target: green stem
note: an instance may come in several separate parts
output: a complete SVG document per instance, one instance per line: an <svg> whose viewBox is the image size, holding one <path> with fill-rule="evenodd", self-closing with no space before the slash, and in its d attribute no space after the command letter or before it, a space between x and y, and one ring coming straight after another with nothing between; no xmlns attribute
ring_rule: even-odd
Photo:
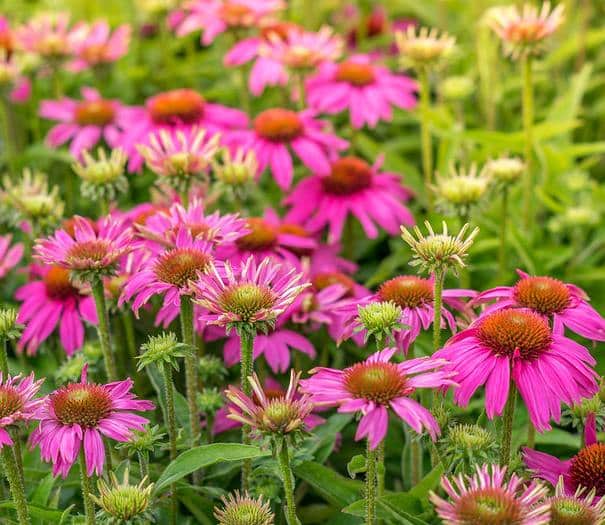
<svg viewBox="0 0 605 525"><path fill-rule="evenodd" d="M170 457L171 461L177 458L177 443L176 439L177 433L174 400L174 390L172 364L168 363L164 363L163 367L164 371L164 381L166 400L166 407L167 419L166 423L168 431L170 444ZM176 525L177 519L177 505L176 484L171 484L170 525Z"/></svg>
<svg viewBox="0 0 605 525"><path fill-rule="evenodd" d="M526 446L529 448L534 448L535 444L535 438L536 430L534 426L531 421L528 421L527 432L527 441ZM582 440L584 435L582 431ZM581 445L584 446L584 443Z"/></svg>
<svg viewBox="0 0 605 525"><path fill-rule="evenodd" d="M376 468L377 454L376 450L371 450L369 440L367 443L366 466L366 490L365 494L366 508L366 525L375 525L376 515L376 495L377 491L376 476Z"/></svg>
<svg viewBox="0 0 605 525"><path fill-rule="evenodd" d="M254 366L253 359L253 349L254 339L253 334L246 330L242 330L240 334L241 354L241 364L240 379L242 390L249 398L252 393L252 389L248 379L253 373ZM245 491L249 489L249 482L251 471L251 459L243 460L241 477L242 489ZM242 443L247 444L251 441L249 436L250 430L249 425L242 425Z"/></svg>
<svg viewBox="0 0 605 525"><path fill-rule="evenodd" d="M421 478L421 448L419 440L409 432L410 440L410 444L411 464L410 468L411 474L411 483L412 487L416 486L419 482Z"/></svg>
<svg viewBox="0 0 605 525"><path fill-rule="evenodd" d="M385 485L385 444L383 440L379 445L376 450L377 456L377 468L376 472L377 482L377 494L379 498L384 495Z"/></svg>
<svg viewBox="0 0 605 525"><path fill-rule="evenodd" d="M285 512L287 524L290 525L300 525L300 522L297 517L294 496L294 478L290 464L290 460L286 438L281 437L281 442L277 442L277 457L281 473L285 496L286 504Z"/></svg>
<svg viewBox="0 0 605 525"><path fill-rule="evenodd" d="M524 138L524 153L526 168L524 175L524 205L523 218L525 228L529 231L532 225L533 181L533 172L532 168L533 160L533 134L534 112L532 66L532 57L528 55L522 59L522 80L523 84L522 93L523 118Z"/></svg>
<svg viewBox="0 0 605 525"><path fill-rule="evenodd" d="M432 211L432 192L430 187L432 179L433 162L432 155L432 144L429 121L430 99L430 88L427 69L423 68L419 70L420 94L420 108L421 143L422 163L424 182L424 187L427 200L428 211Z"/></svg>
<svg viewBox="0 0 605 525"><path fill-rule="evenodd" d="M136 338L135 334L133 321L132 316L130 310L126 310L121 313L121 317L125 335L128 354L133 361L137 356Z"/></svg>
<svg viewBox="0 0 605 525"><path fill-rule="evenodd" d="M19 525L29 525L30 521L24 487L18 469L13 450L7 446L2 446L1 451L3 469L8 481L15 506Z"/></svg>
<svg viewBox="0 0 605 525"><path fill-rule="evenodd" d="M507 236L508 192L508 188L504 187L502 190L501 215L500 222L499 249L499 274L501 280L505 278L507 270Z"/></svg>
<svg viewBox="0 0 605 525"><path fill-rule="evenodd" d="M141 479L149 475L148 463L149 459L148 457L148 453L144 451L137 451L137 456L138 460Z"/></svg>
<svg viewBox="0 0 605 525"><path fill-rule="evenodd" d="M0 114L2 125L2 129L3 141L6 153L7 163L10 170L10 177L13 178L17 177L15 159L16 159L17 143L16 131L13 126L14 120L10 103L5 97L0 95Z"/></svg>
<svg viewBox="0 0 605 525"><path fill-rule="evenodd" d="M196 446L199 441L201 432L200 425L200 419L197 404L198 377L197 359L194 352L185 358L186 391L189 413L191 437L191 447ZM189 296L183 295L181 298L181 303L180 318L182 334L182 342L194 348L193 302Z"/></svg>
<svg viewBox="0 0 605 525"><path fill-rule="evenodd" d="M516 401L516 389L511 376L509 391L509 394L502 418L502 428L500 462L501 466L508 466L510 461L512 436L513 421Z"/></svg>
<svg viewBox="0 0 605 525"><path fill-rule="evenodd" d="M7 350L8 342L6 338L2 338L2 344L0 347L0 371L3 376L3 378L5 381L9 373L8 363L8 359Z"/></svg>
<svg viewBox="0 0 605 525"><path fill-rule="evenodd" d="M85 459L84 448L82 447L80 451L79 458L81 485L83 499L86 519L86 525L95 525L96 521L95 515L94 504L90 495L92 491L91 481L86 472L86 463Z"/></svg>
<svg viewBox="0 0 605 525"><path fill-rule="evenodd" d="M441 329L442 307L442 297L444 277L444 273L442 269L435 270L434 277L434 293L433 291L434 302L433 337L433 353L439 349L441 344Z"/></svg>
<svg viewBox="0 0 605 525"><path fill-rule="evenodd" d="M108 315L105 298L102 278L98 277L91 282L93 296L94 298L98 320L98 333L106 369L107 377L110 381L116 381L118 377L116 366L111 344Z"/></svg>

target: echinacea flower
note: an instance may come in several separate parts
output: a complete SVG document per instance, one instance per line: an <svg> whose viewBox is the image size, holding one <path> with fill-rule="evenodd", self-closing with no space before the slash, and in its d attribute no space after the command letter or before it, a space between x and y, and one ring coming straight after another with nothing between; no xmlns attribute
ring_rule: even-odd
<svg viewBox="0 0 605 525"><path fill-rule="evenodd" d="M81 157L81 161L76 160L72 165L73 170L81 180L80 190L84 196L94 201L112 201L119 195L125 193L128 189L128 181L124 175L125 167L128 159L123 151L119 148L111 150L109 156L103 148L98 148L96 158L91 155L87 150L83 151Z"/></svg>
<svg viewBox="0 0 605 525"><path fill-rule="evenodd" d="M83 320L92 325L97 325L98 321L96 310L93 298L74 285L70 279L69 270L57 265L32 266L31 275L35 279L16 290L15 295L16 300L22 301L17 320L21 324L25 325L25 329L18 343L17 347L21 352L24 348L29 356L35 354L38 348L53 332L58 326L60 343L69 357L83 345L85 332L83 324Z"/></svg>
<svg viewBox="0 0 605 525"><path fill-rule="evenodd" d="M605 494L605 444L597 441L596 422L594 415L590 415L586 419L584 431L584 445L577 454L567 460L563 460L549 454L528 448L523 448L523 460L527 468L531 471L533 476L545 480L554 487L558 486L561 477L565 495L574 495L578 489L583 488L589 491L594 491L597 498L602 501Z"/></svg>
<svg viewBox="0 0 605 525"><path fill-rule="evenodd" d="M456 39L446 33L441 33L438 29L423 27L418 28L414 25L410 25L403 31L396 32L395 36L398 49L404 65L410 65L417 69L421 69L436 66L452 52L456 43Z"/></svg>
<svg viewBox="0 0 605 525"><path fill-rule="evenodd" d="M219 161L215 158L212 163L212 173L216 179L232 190L236 191L240 188L242 188L256 179L258 175L258 162L254 151L238 147L234 155L227 148L223 148L219 153Z"/></svg>
<svg viewBox="0 0 605 525"><path fill-rule="evenodd" d="M503 309L513 307L527 308L547 317L552 318L555 332L566 328L588 339L595 341L605 341L605 319L588 303L589 299L585 291L576 286L548 276L532 276L520 270L516 270L520 278L514 286L502 286L482 292L472 302L480 305L496 299L496 302L490 305L484 310L484 314Z"/></svg>
<svg viewBox="0 0 605 525"><path fill-rule="evenodd" d="M430 412L413 399L412 395L419 388L439 388L456 384L451 379L453 373L442 368L448 363L443 359L423 358L413 359L400 363L394 363L390 360L398 349L388 348L372 355L366 360L343 370L324 368L313 369L311 378L301 381L303 391L309 394L313 403L319 406L338 406L338 412L360 412L362 416L355 437L356 441L367 437L371 450L375 449L384 439L388 430L389 408L416 432L421 433L425 428L434 441L440 432L437 422Z"/></svg>
<svg viewBox="0 0 605 525"><path fill-rule="evenodd" d="M91 24L82 23L75 26L70 39L71 43L72 53L75 57L68 65L69 69L76 72L92 67L107 65L117 61L127 53L131 34L131 27L127 24L121 25L112 32L108 23L102 19Z"/></svg>
<svg viewBox="0 0 605 525"><path fill-rule="evenodd" d="M263 172L268 166L276 182L281 189L289 189L293 179L293 161L290 149L294 151L303 164L316 173L326 175L330 174L330 160L332 156L348 147L348 142L325 130L324 123L315 119L315 113L309 110L298 112L283 108L275 107L259 113L254 120L252 130L234 132L230 139L236 144L255 151L259 166L259 172Z"/></svg>
<svg viewBox="0 0 605 525"><path fill-rule="evenodd" d="M581 524L590 525L597 525L605 523L605 498L597 498L595 489L589 490L583 487L578 487L574 494L567 494L564 485L564 479L561 477L555 488L555 494L547 500L550 505L551 524L555 523L565 525Z"/></svg>
<svg viewBox="0 0 605 525"><path fill-rule="evenodd" d="M484 165L483 172L488 177L494 182L503 185L509 185L519 180L527 168L525 164L520 158L503 156L499 158L491 159Z"/></svg>
<svg viewBox="0 0 605 525"><path fill-rule="evenodd" d="M56 13L42 13L29 19L27 23L15 29L14 35L17 47L26 51L40 55L44 57L56 61L64 58L71 53L71 43L70 39L73 31L70 25L70 15L66 12L58 12Z"/></svg>
<svg viewBox="0 0 605 525"><path fill-rule="evenodd" d="M246 492L242 493L236 491L226 496L221 496L222 507L214 507L214 514L218 525L273 525L274 521L274 516L269 501L263 500L263 497L254 498Z"/></svg>
<svg viewBox="0 0 605 525"><path fill-rule="evenodd" d="M16 243L11 246L12 238L12 234L8 234L0 237L0 279L4 278L8 273L11 270L18 264L22 257L24 248L22 243Z"/></svg>
<svg viewBox="0 0 605 525"><path fill-rule="evenodd" d="M276 320L308 285L307 283L301 283L302 275L294 268L276 263L273 259L267 258L259 262L251 255L239 268L233 269L229 261L225 262L224 275L220 274L214 266L208 274L200 276L194 286L196 293L196 302L209 311L200 317L205 322L229 328L245 326L273 326Z"/></svg>
<svg viewBox="0 0 605 525"><path fill-rule="evenodd" d="M271 19L284 8L285 4L282 0L189 0L180 7L184 12L184 16L176 28L176 34L181 37L195 31L202 30L201 42L205 45L211 44L218 35L228 30L240 30L260 25L263 21Z"/></svg>
<svg viewBox="0 0 605 525"><path fill-rule="evenodd" d="M490 179L486 176L484 172L478 172L476 165L472 164L468 169L451 167L448 174L437 173L435 182L432 188L435 195L438 207L442 209L444 213L460 217L468 216L474 208L480 205L486 195L489 188Z"/></svg>
<svg viewBox="0 0 605 525"><path fill-rule="evenodd" d="M125 225L125 223L110 216L100 220L95 229L89 220L82 217L76 216L73 223L74 231L73 236L63 229L57 230L54 235L46 239L38 240L34 249L36 258L46 264L57 265L88 277L93 275L112 274L120 258L129 251L133 234L131 228Z"/></svg>
<svg viewBox="0 0 605 525"><path fill-rule="evenodd" d="M40 424L30 437L31 446L40 446L41 457L44 461L53 463L53 476L59 474L66 477L83 447L87 474L91 477L95 473L100 476L103 472L106 452L103 437L120 442L129 441L133 430L142 430L149 421L132 411L148 411L154 409L154 404L149 401L137 399L131 391L133 384L132 379L105 384L88 383L87 378L87 367L84 367L80 383L71 383L56 390L46 398L37 415Z"/></svg>
<svg viewBox="0 0 605 525"><path fill-rule="evenodd" d="M485 401L487 417L491 418L502 413L509 396L514 394L509 387L516 386L527 408L531 421L539 432L551 429L550 420L560 421L562 402L571 405L578 403L582 398L592 396L597 392L596 373L591 367L596 363L586 348L556 332L552 332L546 319L541 315L525 308L509 308L492 312L478 319L466 329L451 338L434 356L450 360L452 369L457 372L454 379L460 386L454 391L454 401L464 407L480 386L485 385Z"/></svg>
<svg viewBox="0 0 605 525"><path fill-rule="evenodd" d="M540 9L526 2L521 8L515 5L496 7L489 9L486 15L487 23L503 42L506 54L515 59L527 55L539 55L543 50L543 43L563 24L565 7L561 3L551 10L551 3L547 1L542 4Z"/></svg>
<svg viewBox="0 0 605 525"><path fill-rule="evenodd" d="M247 378L252 389L254 396L250 397L231 385L225 392L226 397L231 403L227 417L244 425L249 425L253 432L261 435L282 436L305 431L305 420L313 410L313 405L310 401L309 396L305 394L299 395L298 386L300 378L300 372L296 373L292 370L290 374L290 379L287 391L283 396L268 397L262 387L256 374Z"/></svg>
<svg viewBox="0 0 605 525"><path fill-rule="evenodd" d="M417 103L414 94L417 89L416 82L407 76L394 74L385 66L372 63L375 61L368 55L355 55L337 64L332 62L321 64L317 74L306 80L306 100L310 107L322 113L336 114L348 109L352 126L359 129L366 125L374 128L380 121L392 121L393 107L408 110L413 109Z"/></svg>
<svg viewBox="0 0 605 525"><path fill-rule="evenodd" d="M317 172L301 181L285 199L285 204L291 207L286 217L290 221L302 224L311 231L316 232L327 226L329 230L329 238L332 242L340 240L347 218L351 215L358 219L368 237L377 238L379 231L376 224L392 235L398 232L401 224L410 225L414 224L414 219L410 211L404 204L412 195L411 191L401 183L401 178L398 174L380 171L384 159L380 156L372 166L359 157L347 156L332 161L326 174Z"/></svg>
<svg viewBox="0 0 605 525"><path fill-rule="evenodd" d="M84 150L92 150L102 138L111 147L118 147L123 128L121 121L125 114L125 109L118 100L104 99L95 88L87 87L81 88L82 101L64 97L59 100L45 100L41 102L39 113L41 117L60 122L49 131L46 140L48 145L55 148L71 141L69 151L75 157L79 157Z"/></svg>
<svg viewBox="0 0 605 525"><path fill-rule="evenodd" d="M34 380L34 375L32 372L28 377L14 376L4 376L0 371L0 450L4 445L13 446L13 441L6 428L16 425L20 422L27 422L35 418L40 406L44 401L43 398L34 398L44 380Z"/></svg>
<svg viewBox="0 0 605 525"><path fill-rule="evenodd" d="M517 474L512 474L508 480L505 467L485 464L476 468L476 472L471 476L458 475L451 480L446 476L442 477L441 485L447 494L447 499L442 498L433 492L429 495L442 522L447 525L457 525L497 523L503 523L523 525L546 525L551 523L550 518L549 506L546 500L547 492L546 487L535 482L525 485Z"/></svg>

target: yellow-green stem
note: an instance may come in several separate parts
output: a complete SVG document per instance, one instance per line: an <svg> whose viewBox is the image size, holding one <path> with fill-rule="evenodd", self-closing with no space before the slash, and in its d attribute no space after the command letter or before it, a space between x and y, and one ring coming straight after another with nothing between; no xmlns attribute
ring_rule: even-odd
<svg viewBox="0 0 605 525"><path fill-rule="evenodd" d="M500 224L499 247L499 273L500 279L504 279L507 272L507 237L508 193L508 188L504 187L502 190L501 213Z"/></svg>
<svg viewBox="0 0 605 525"><path fill-rule="evenodd" d="M432 151L432 144L429 120L430 100L430 87L427 69L423 68L419 70L420 92L420 116L421 138L422 165L424 181L424 188L427 201L427 206L430 212L432 209L432 193L431 188L433 164Z"/></svg>
<svg viewBox="0 0 605 525"><path fill-rule="evenodd" d="M197 445L199 441L201 431L200 424L200 419L197 404L198 378L197 358L194 353L185 357L185 366L186 394L189 412L190 431L191 435L190 446L193 447ZM193 304L190 296L184 295L183 294L181 301L180 317L182 336L182 341L193 348L195 343L194 338Z"/></svg>
<svg viewBox="0 0 605 525"><path fill-rule="evenodd" d="M289 453L286 438L282 437L276 444L276 453L281 473L286 503L285 513L286 519L288 525L300 525L300 522L297 517L294 495L294 477L291 469Z"/></svg>
<svg viewBox="0 0 605 525"><path fill-rule="evenodd" d="M502 418L502 432L501 439L500 462L501 466L508 466L510 461L511 452L512 432L514 415L516 400L516 387L511 377L510 383L508 400L507 401Z"/></svg>
<svg viewBox="0 0 605 525"><path fill-rule="evenodd" d="M530 55L523 57L522 64L522 94L524 141L524 155L526 166L524 177L523 191L524 202L523 217L524 225L527 230L531 228L533 221L533 135L534 113L532 65L532 59Z"/></svg>
<svg viewBox="0 0 605 525"><path fill-rule="evenodd" d="M375 525L376 517L376 504L377 484L376 473L377 451L371 449L370 442L367 442L366 465L366 477L365 492L366 514L366 525Z"/></svg>
<svg viewBox="0 0 605 525"><path fill-rule="evenodd" d="M98 320L98 334L105 365L107 377L110 381L116 381L118 377L117 371L110 338L109 322L105 299L103 282L101 278L97 277L91 282L93 296L94 298Z"/></svg>
<svg viewBox="0 0 605 525"><path fill-rule="evenodd" d="M169 362L163 365L166 401L166 413L167 419L166 423L168 431L170 444L170 457L171 461L177 458L177 439L176 441L177 432L174 402L174 390L172 366ZM172 484L170 488L171 490L170 515L170 525L176 525L177 517L177 506L178 504L176 492L176 484Z"/></svg>
<svg viewBox="0 0 605 525"><path fill-rule="evenodd" d="M91 479L87 476L86 465L84 450L82 446L79 455L79 462L82 494L84 505L86 525L95 525L96 521L94 506L91 496L92 488Z"/></svg>
<svg viewBox="0 0 605 525"><path fill-rule="evenodd" d="M240 378L242 391L250 397L252 393L252 389L248 379L252 375L254 367L253 358L253 351L254 339L253 334L246 330L242 330L240 334L241 354L241 365ZM249 490L249 482L251 471L251 459L244 459L242 466L241 478L242 490ZM249 425L242 425L242 443L247 444L251 441L249 436L250 430Z"/></svg>
<svg viewBox="0 0 605 525"><path fill-rule="evenodd" d="M444 277L444 273L442 269L439 269L434 271L434 280L433 303L434 312L433 327L433 353L439 349L441 344L441 329L442 307L442 297Z"/></svg>
<svg viewBox="0 0 605 525"><path fill-rule="evenodd" d="M16 511L19 525L29 525L30 521L25 494L24 485L20 476L14 454L12 448L4 445L1 449L2 463L4 473L9 483L10 488Z"/></svg>

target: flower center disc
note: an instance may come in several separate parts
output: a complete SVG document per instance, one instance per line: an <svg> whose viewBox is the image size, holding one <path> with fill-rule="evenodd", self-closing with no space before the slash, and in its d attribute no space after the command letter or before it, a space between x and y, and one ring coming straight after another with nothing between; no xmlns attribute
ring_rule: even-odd
<svg viewBox="0 0 605 525"><path fill-rule="evenodd" d="M106 255L108 250L108 243L104 240L89 240L91 241L76 242L68 251L66 257L68 261L77 262L101 262Z"/></svg>
<svg viewBox="0 0 605 525"><path fill-rule="evenodd" d="M372 170L369 164L357 157L350 156L339 159L332 164L330 175L321 178L324 189L329 193L340 195L349 195L360 191L370 186L372 181Z"/></svg>
<svg viewBox="0 0 605 525"><path fill-rule="evenodd" d="M344 371L344 381L345 387L353 396L357 398L370 400L383 405L387 404L393 399L406 393L406 378L404 374L400 373L397 367L394 363L387 363L383 362L369 363L365 362L356 364Z"/></svg>
<svg viewBox="0 0 605 525"><path fill-rule="evenodd" d="M155 264L154 271L158 280L171 284L179 288L183 288L192 280L196 279L199 272L206 271L211 260L211 256L202 251L190 248L178 248L169 251L161 255Z"/></svg>
<svg viewBox="0 0 605 525"><path fill-rule="evenodd" d="M300 136L303 132L303 124L300 118L296 112L290 110L278 108L273 108L262 112L254 119L254 129L260 136L270 141L277 142L288 142Z"/></svg>
<svg viewBox="0 0 605 525"><path fill-rule="evenodd" d="M480 341L497 355L511 357L518 351L521 358L525 360L533 360L548 350L552 341L552 337L548 324L545 319L536 313L511 309L506 309L489 314L480 322L477 335Z"/></svg>
<svg viewBox="0 0 605 525"><path fill-rule="evenodd" d="M78 290L71 284L69 277L69 270L58 266L52 266L44 276L43 279L46 289L47 294L50 298L57 299L61 299L78 294Z"/></svg>
<svg viewBox="0 0 605 525"><path fill-rule="evenodd" d="M0 386L0 419L9 416L22 409L23 405L22 397L14 388L6 386Z"/></svg>
<svg viewBox="0 0 605 525"><path fill-rule="evenodd" d="M514 495L508 493L500 489L492 488L486 488L482 489L477 489L462 496L456 504L455 513L457 517L457 522L467 524L513 525L519 525L524 522L522 510Z"/></svg>
<svg viewBox="0 0 605 525"><path fill-rule="evenodd" d="M172 125L181 123L192 124L198 121L203 116L205 103L204 98L197 92L191 89L177 89L158 94L148 99L146 105L153 121L158 124L165 124Z"/></svg>
<svg viewBox="0 0 605 525"><path fill-rule="evenodd" d="M592 525L598 522L597 517L593 509L584 503L572 497L559 496L552 498L550 508L551 512L550 525Z"/></svg>
<svg viewBox="0 0 605 525"><path fill-rule="evenodd" d="M247 218L247 228L250 232L236 240L236 243L240 249L251 251L259 251L272 248L277 244L277 232L274 227L261 218Z"/></svg>
<svg viewBox="0 0 605 525"><path fill-rule="evenodd" d="M224 2L219 9L219 16L226 24L232 27L247 27L254 23L254 12L250 7L236 2Z"/></svg>
<svg viewBox="0 0 605 525"><path fill-rule="evenodd" d="M275 298L273 294L269 289L260 287L255 284L249 283L245 283L225 290L220 301L224 310L236 314L244 321L248 321L264 309L270 309L275 303Z"/></svg>
<svg viewBox="0 0 605 525"><path fill-rule="evenodd" d="M112 403L109 392L103 386L92 384L71 384L62 388L52 395L51 401L54 412L61 423L65 425L70 425L77 424L85 428L92 428L97 426L99 422L110 415L112 408Z"/></svg>
<svg viewBox="0 0 605 525"><path fill-rule="evenodd" d="M575 485L585 487L590 490L594 488L598 497L605 496L605 444L596 443L584 448L575 456L571 459L570 475Z"/></svg>
<svg viewBox="0 0 605 525"><path fill-rule="evenodd" d="M280 22L282 23L277 23L266 26L261 29L261 38L266 41L270 41L270 37L274 38L276 37L283 41L286 40L290 32L300 30L300 26L294 23L286 22Z"/></svg>
<svg viewBox="0 0 605 525"><path fill-rule="evenodd" d="M348 276L340 272L325 272L316 274L312 281L313 288L318 292L332 285L339 284L347 290L346 296L353 296L356 282Z"/></svg>
<svg viewBox="0 0 605 525"><path fill-rule="evenodd" d="M91 44L84 49L82 53L84 60L90 64L97 64L103 62L107 53L108 49L107 44Z"/></svg>
<svg viewBox="0 0 605 525"><path fill-rule="evenodd" d="M372 84L375 79L375 75L373 67L369 64L365 64L352 61L345 61L338 65L335 75L335 79L338 81L346 82L355 86L360 87L366 86Z"/></svg>
<svg viewBox="0 0 605 525"><path fill-rule="evenodd" d="M295 421L299 413L295 404L285 400L283 396L270 400L264 410L263 419L267 419L271 426L275 428L277 432L282 432L287 430L291 423ZM293 430L291 427L289 431ZM302 420L300 422L302 425Z"/></svg>
<svg viewBox="0 0 605 525"><path fill-rule="evenodd" d="M78 103L75 110L75 119L78 124L84 126L89 125L102 126L110 124L114 121L115 113L115 106L112 101L99 99L101 100L82 101Z"/></svg>
<svg viewBox="0 0 605 525"><path fill-rule="evenodd" d="M549 277L529 277L520 280L515 286L513 292L514 298L519 305L529 308L543 314L548 315L560 312L566 308L569 304L571 299L570 292L563 282Z"/></svg>
<svg viewBox="0 0 605 525"><path fill-rule="evenodd" d="M391 301L402 308L417 308L433 301L433 285L429 280L413 276L398 276L382 284L378 291L378 295L382 301Z"/></svg>

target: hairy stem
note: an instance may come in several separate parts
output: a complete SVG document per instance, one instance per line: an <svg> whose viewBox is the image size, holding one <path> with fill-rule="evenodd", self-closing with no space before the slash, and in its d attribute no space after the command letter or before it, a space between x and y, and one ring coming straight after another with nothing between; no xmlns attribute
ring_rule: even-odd
<svg viewBox="0 0 605 525"><path fill-rule="evenodd" d="M377 464L377 451L371 449L370 442L367 442L366 465L366 482L365 491L366 513L366 525L375 525L376 515L376 506L377 484L376 476Z"/></svg>
<svg viewBox="0 0 605 525"><path fill-rule="evenodd" d="M523 195L524 199L523 218L523 224L528 231L531 227L533 222L533 211L532 207L533 201L533 136L534 110L533 89L532 68L532 60L530 55L523 57L522 64L522 86L523 125L524 131L524 156L526 165L526 169L524 174Z"/></svg>
<svg viewBox="0 0 605 525"><path fill-rule="evenodd" d="M1 447L2 464L4 473L9 483L10 489L15 506L19 525L29 525L30 523L24 486L20 475L12 448L8 446Z"/></svg>
<svg viewBox="0 0 605 525"><path fill-rule="evenodd" d="M185 358L186 395L188 404L191 438L190 447L196 446L199 441L201 431L200 426L200 419L197 404L198 378L197 359L194 352ZM181 298L181 305L180 318L182 334L182 342L188 345L194 347L193 303L189 296L183 295Z"/></svg>
<svg viewBox="0 0 605 525"><path fill-rule="evenodd" d="M516 389L513 381L511 377L510 383L509 394L502 418L502 430L501 441L500 462L501 466L508 466L510 461L511 452L512 432L513 422L516 400Z"/></svg>
<svg viewBox="0 0 605 525"><path fill-rule="evenodd" d="M167 419L166 423L168 431L170 444L170 457L171 461L177 458L177 432L175 412L174 401L174 390L172 366L169 362L163 365L166 401L166 409ZM177 517L177 505L176 484L172 484L170 488L171 490L170 515L170 525L176 525Z"/></svg>
<svg viewBox="0 0 605 525"><path fill-rule="evenodd" d="M95 303L98 320L98 333L106 370L107 378L111 381L116 381L118 376L110 338L109 321L104 292L103 280L99 277L92 280L92 291Z"/></svg>
<svg viewBox="0 0 605 525"><path fill-rule="evenodd" d="M290 460L287 442L285 438L281 438L281 441L277 443L277 449L276 453L281 473L285 496L286 504L285 512L287 523L289 525L301 525L296 515L296 509L294 495L294 478L290 464Z"/></svg>
<svg viewBox="0 0 605 525"><path fill-rule="evenodd" d="M433 162L432 153L432 143L429 122L430 96L430 88L428 74L425 68L419 69L420 93L420 106L421 146L423 175L424 179L424 187L427 200L428 211L432 211L432 192L430 187L432 179Z"/></svg>
<svg viewBox="0 0 605 525"><path fill-rule="evenodd" d="M81 484L82 495L84 503L84 507L86 520L86 525L95 525L96 521L94 506L91 496L92 488L91 479L87 476L86 465L84 450L82 446L79 455L79 460Z"/></svg>
<svg viewBox="0 0 605 525"><path fill-rule="evenodd" d="M499 274L501 280L506 276L507 268L507 258L508 254L507 237L508 192L508 187L504 187L502 190L501 213L499 239L499 255L498 259L499 263Z"/></svg>
<svg viewBox="0 0 605 525"><path fill-rule="evenodd" d="M434 299L433 340L433 352L436 352L440 348L441 342L441 329L442 307L442 297L444 277L444 271L441 269L435 271L434 276L434 291L433 295Z"/></svg>
<svg viewBox="0 0 605 525"><path fill-rule="evenodd" d="M252 389L248 379L253 373L253 350L254 338L252 334L246 330L242 330L240 334L241 348L241 365L240 378L242 390L247 396L251 396ZM251 459L243 460L241 477L242 487L244 491L249 489L249 480L251 472ZM242 425L242 442L247 445L250 441L249 433L250 429L248 425Z"/></svg>

